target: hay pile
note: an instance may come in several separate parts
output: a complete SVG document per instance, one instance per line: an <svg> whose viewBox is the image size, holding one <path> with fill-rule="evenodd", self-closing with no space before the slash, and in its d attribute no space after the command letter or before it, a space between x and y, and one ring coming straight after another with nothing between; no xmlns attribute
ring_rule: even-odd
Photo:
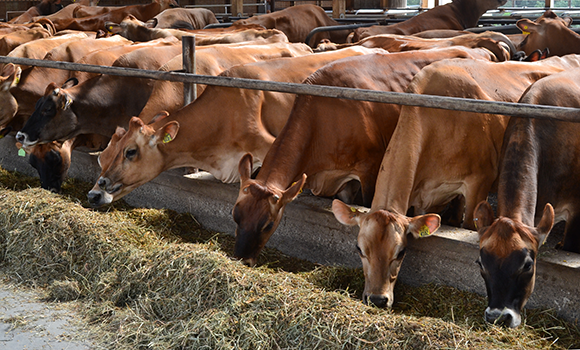
<svg viewBox="0 0 580 350"><path fill-rule="evenodd" d="M310 349L403 348L416 349L439 348L463 348L476 349L505 348L540 349L579 346L580 332L572 326L554 319L550 313L543 313L542 324L538 329L529 325L513 330L487 325L481 321L484 299L443 287L427 286L423 291L398 289L399 311L387 311L365 306L346 291L335 291L333 287L348 285L352 276L358 289L363 278L360 271L328 267L297 274L264 267L251 269L229 259L221 250L216 236L203 244L184 243L171 229L196 226L194 219L187 215L179 215L179 220L191 220L180 226L171 212L141 209L94 211L83 207L79 202L35 188L18 192L0 188L0 262L3 272L23 283L46 288L49 300L64 301L77 300L92 329L92 334L108 349ZM425 305L434 304L442 310L429 318L412 299L423 295ZM478 316L462 310L475 300ZM448 307L451 297L460 299L455 312Z"/></svg>

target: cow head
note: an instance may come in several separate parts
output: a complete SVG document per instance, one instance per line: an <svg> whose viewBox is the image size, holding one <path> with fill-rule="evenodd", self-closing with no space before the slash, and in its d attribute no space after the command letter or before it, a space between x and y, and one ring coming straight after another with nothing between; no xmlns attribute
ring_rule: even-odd
<svg viewBox="0 0 580 350"><path fill-rule="evenodd" d="M48 85L44 96L38 100L34 112L27 121L21 131L16 134L16 140L22 144L25 148L31 147L38 143L45 143L55 141L65 141L70 138L74 137L79 128L77 117L71 107L74 99L64 90L78 84L78 80L73 78L66 81L60 89L53 83Z"/></svg>
<svg viewBox="0 0 580 350"><path fill-rule="evenodd" d="M54 142L36 145L29 150L29 162L38 172L40 179L42 188L55 192L60 192L61 187L70 166L72 146L74 139L70 139L62 143Z"/></svg>
<svg viewBox="0 0 580 350"><path fill-rule="evenodd" d="M438 214L428 214L411 218L385 210L363 213L354 208L350 207L339 200L335 199L332 204L332 210L337 220L341 223L348 226L358 225L360 227L356 247L362 262L365 281L365 286L363 294L363 302L373 304L379 307L391 307L394 300L393 291L406 250L408 233L417 238L429 236L439 228L441 219Z"/></svg>
<svg viewBox="0 0 580 350"><path fill-rule="evenodd" d="M526 34L526 38L521 43L518 49L529 55L536 50L543 50L549 47L550 55L564 55L568 53L573 53L568 46L562 47L557 45L567 36L576 36L578 35L568 28L572 23L572 18L568 17L559 17L549 9L534 22L528 19L521 19L516 24L523 34ZM558 37L558 41L553 39Z"/></svg>
<svg viewBox="0 0 580 350"><path fill-rule="evenodd" d="M13 118L16 114L18 109L18 104L14 96L10 93L10 89L19 83L21 72L21 68L9 63L3 67L0 73L0 129L5 127Z"/></svg>
<svg viewBox="0 0 580 350"><path fill-rule="evenodd" d="M139 20L132 15L128 15L125 19L118 24L111 22L105 22L105 28L109 33L118 34L130 40L137 41L147 41L151 40L150 28L152 28L152 23L145 23Z"/></svg>
<svg viewBox="0 0 580 350"><path fill-rule="evenodd" d="M162 149L166 143L171 142L177 134L180 125L175 121L169 122L157 130L148 125L144 124L140 118L134 117L130 121L128 130L119 127L111 139L107 147L100 155L98 159L102 170L97 182L88 194L88 199L91 205L100 206L119 199L141 185L153 179L165 170Z"/></svg>
<svg viewBox="0 0 580 350"><path fill-rule="evenodd" d="M236 223L234 256L241 259L246 264L252 266L256 264L257 257L279 224L286 204L294 200L303 188L307 176L303 174L300 180L293 184L287 189L270 188L259 181L251 179L253 164L253 157L249 154L245 154L239 162L239 170L241 182L239 194L233 209L233 218Z"/></svg>
<svg viewBox="0 0 580 350"><path fill-rule="evenodd" d="M519 326L521 322L521 312L533 290L535 282L536 262L539 246L544 242L554 223L554 210L550 204L546 204L542 217L537 227L530 227L518 221L505 217L500 217L494 220L494 216L491 206L484 200L475 208L474 220L478 229L480 244L480 255L478 261L486 286L488 298L488 306L485 311L485 318L486 322L503 324L513 328Z"/></svg>
<svg viewBox="0 0 580 350"><path fill-rule="evenodd" d="M161 8L160 12L170 8L176 8L180 7L178 2L175 0L153 0L153 2L160 4Z"/></svg>

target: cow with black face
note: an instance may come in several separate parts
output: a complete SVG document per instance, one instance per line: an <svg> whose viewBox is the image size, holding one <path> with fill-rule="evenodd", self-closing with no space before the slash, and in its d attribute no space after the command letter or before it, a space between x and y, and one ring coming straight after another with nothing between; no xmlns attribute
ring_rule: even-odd
<svg viewBox="0 0 580 350"><path fill-rule="evenodd" d="M532 292L535 284L536 263L539 247L544 242L554 223L554 210L550 204L546 204L539 224L535 227L529 226L518 221L502 216L494 220L494 216L491 206L484 200L476 208L474 217L480 238L480 255L477 261L481 270L481 274L485 281L488 298L488 306L485 311L485 318L486 322L502 324L512 328L521 325L521 312Z"/></svg>
<svg viewBox="0 0 580 350"><path fill-rule="evenodd" d="M65 141L74 136L78 129L77 118L75 114L70 108L73 100L64 90L78 84L78 80L74 77L65 82L60 89L53 83L48 85L44 96L37 102L34 113L30 117L22 129L16 134L16 140L22 144L25 148L35 146L40 140L55 141ZM57 131L59 135L65 135L57 137L53 135L53 130Z"/></svg>

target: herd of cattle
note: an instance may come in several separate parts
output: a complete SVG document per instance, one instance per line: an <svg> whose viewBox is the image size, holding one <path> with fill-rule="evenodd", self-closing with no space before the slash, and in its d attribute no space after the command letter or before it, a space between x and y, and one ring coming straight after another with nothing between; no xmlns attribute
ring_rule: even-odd
<svg viewBox="0 0 580 350"><path fill-rule="evenodd" d="M222 181L242 183L232 214L237 227L234 255L251 266L277 227L286 207L304 188L319 196L336 197L331 208L341 224L360 226L357 242L365 277L364 301L384 308L393 305L393 289L405 252L409 234L416 238L430 236L442 222L480 231L480 268L487 287L489 303L484 318L516 328L521 322L521 311L534 287L537 251L556 221L567 221L561 249L580 253L580 189L576 180L580 170L580 124L575 123L446 110L214 86L199 86L197 100L183 107L183 84L177 83L8 64L0 68L0 124L3 136L11 131L39 173L43 187L58 191L69 167L72 148L100 150L101 175L87 197L95 207L113 202L170 168L191 167L206 170ZM504 4L506 0L455 0L399 24L321 33L315 50L302 42L314 27L337 25L319 6L303 5L238 21L228 28L201 29L217 20L209 10L177 8L175 0L154 0L151 4L111 8L74 3L51 15L36 7L10 23L0 24L0 55L166 71L182 70L181 36L196 34L198 74L489 100L572 107L580 107L580 36L568 28L572 22L549 11L535 21L519 20L522 34L508 36L494 32L475 34L463 31L476 25L481 14ZM486 199L490 192L498 192L497 219ZM362 213L342 201L370 206L370 212ZM43 0L44 8L55 0ZM512 60L526 55L526 61Z"/></svg>

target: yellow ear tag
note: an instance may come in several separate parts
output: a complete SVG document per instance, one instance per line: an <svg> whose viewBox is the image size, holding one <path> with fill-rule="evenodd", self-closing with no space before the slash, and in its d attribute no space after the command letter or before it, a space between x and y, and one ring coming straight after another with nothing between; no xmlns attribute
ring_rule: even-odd
<svg viewBox="0 0 580 350"><path fill-rule="evenodd" d="M172 136L168 133L167 132L164 136L163 141L163 143L168 143L172 141L173 140Z"/></svg>
<svg viewBox="0 0 580 350"><path fill-rule="evenodd" d="M530 33L531 32L522 31L522 34L525 35L529 35Z"/></svg>
<svg viewBox="0 0 580 350"><path fill-rule="evenodd" d="M24 149L20 148L18 152L18 156L24 157L25 155L26 157L26 153Z"/></svg>
<svg viewBox="0 0 580 350"><path fill-rule="evenodd" d="M352 207L350 207L350 210L354 213L358 212L357 211L356 208Z"/></svg>
<svg viewBox="0 0 580 350"><path fill-rule="evenodd" d="M420 230L419 232L419 236L421 237L425 237L431 235L431 233L429 229L426 225L423 225Z"/></svg>
<svg viewBox="0 0 580 350"><path fill-rule="evenodd" d="M291 186L289 187L291 187L297 183L298 182L293 182ZM303 191L304 190L300 189L299 193L300 195Z"/></svg>
<svg viewBox="0 0 580 350"><path fill-rule="evenodd" d="M20 81L20 75L17 75L15 81L16 86Z"/></svg>

